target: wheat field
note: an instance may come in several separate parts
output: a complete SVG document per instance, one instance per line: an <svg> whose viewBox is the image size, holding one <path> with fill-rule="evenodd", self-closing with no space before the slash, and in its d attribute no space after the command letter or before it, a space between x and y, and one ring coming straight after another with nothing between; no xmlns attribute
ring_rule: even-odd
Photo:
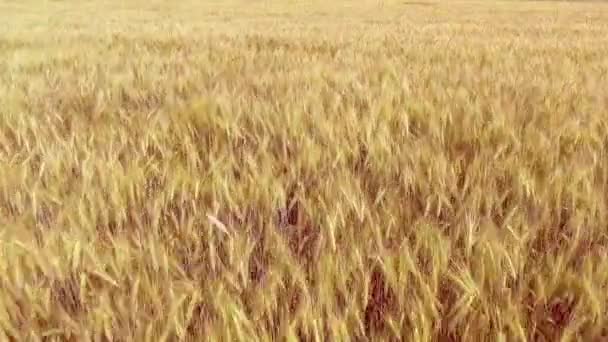
<svg viewBox="0 0 608 342"><path fill-rule="evenodd" d="M18 1L0 0L0 341L607 341L608 331L608 3L594 2L320 0L200 1Z"/></svg>

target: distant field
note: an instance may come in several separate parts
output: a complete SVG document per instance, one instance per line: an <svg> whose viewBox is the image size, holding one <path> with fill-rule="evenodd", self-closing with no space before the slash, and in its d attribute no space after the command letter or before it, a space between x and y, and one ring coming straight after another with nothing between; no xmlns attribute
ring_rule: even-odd
<svg viewBox="0 0 608 342"><path fill-rule="evenodd" d="M5 341L558 341L607 341L608 331L608 4L600 2L327 1L14 1L0 0L0 340Z"/></svg>

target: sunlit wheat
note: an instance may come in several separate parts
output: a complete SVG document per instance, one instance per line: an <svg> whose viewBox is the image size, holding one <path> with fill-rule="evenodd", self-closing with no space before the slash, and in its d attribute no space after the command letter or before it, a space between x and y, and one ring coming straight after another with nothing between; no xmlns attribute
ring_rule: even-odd
<svg viewBox="0 0 608 342"><path fill-rule="evenodd" d="M373 0L353 1L139 1L0 1L0 340L139 341L379 341L598 341L608 338L608 206L608 7L601 2L466 2Z"/></svg>

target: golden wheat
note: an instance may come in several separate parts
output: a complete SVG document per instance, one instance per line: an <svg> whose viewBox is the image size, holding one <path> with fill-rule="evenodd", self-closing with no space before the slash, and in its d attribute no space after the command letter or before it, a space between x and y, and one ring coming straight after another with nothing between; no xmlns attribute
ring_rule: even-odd
<svg viewBox="0 0 608 342"><path fill-rule="evenodd" d="M0 261L0 340L231 341L263 340L352 341L374 340L439 341L598 341L608 338L608 79L608 7L600 2L413 2L389 0L339 1L89 1L0 1Z"/></svg>

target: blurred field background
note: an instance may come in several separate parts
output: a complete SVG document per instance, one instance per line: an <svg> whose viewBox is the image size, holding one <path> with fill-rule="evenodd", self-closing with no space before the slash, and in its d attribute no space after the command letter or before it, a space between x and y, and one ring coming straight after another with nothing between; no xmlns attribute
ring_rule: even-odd
<svg viewBox="0 0 608 342"><path fill-rule="evenodd" d="M608 341L608 5L602 2L444 1L233 1L0 1L0 341Z"/></svg>

